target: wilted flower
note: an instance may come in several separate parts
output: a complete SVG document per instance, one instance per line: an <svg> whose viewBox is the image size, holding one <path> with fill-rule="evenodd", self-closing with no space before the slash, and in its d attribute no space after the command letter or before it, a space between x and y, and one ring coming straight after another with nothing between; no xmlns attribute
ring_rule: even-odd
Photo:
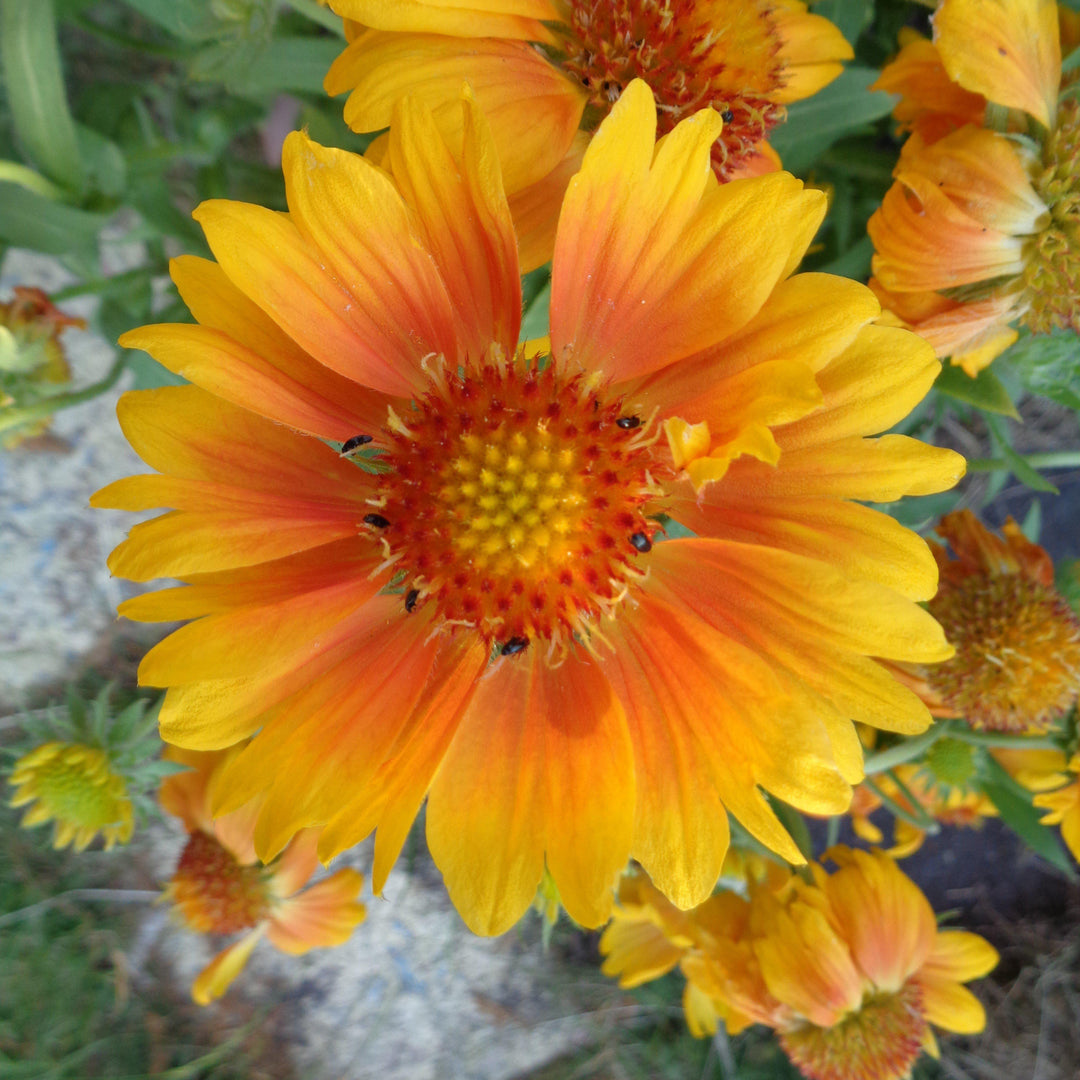
<svg viewBox="0 0 1080 1080"><path fill-rule="evenodd" d="M634 78L646 81L656 98L661 136L699 109L710 107L723 117L723 127L712 144L711 163L720 180L777 169L780 163L765 138L786 116L785 104L808 97L837 77L853 50L835 26L821 16L809 14L802 0L532 0L468 0L451 8L437 0L398 5L372 0L332 0L331 7L345 18L350 44L329 71L325 84L330 95L352 91L345 107L345 121L356 131L376 131L388 126L395 102L414 92L450 124L459 127L457 99L466 80L490 120L526 269L549 261L561 199L593 131Z"/></svg>
<svg viewBox="0 0 1080 1080"><path fill-rule="evenodd" d="M869 325L880 309L863 285L826 275L790 276L819 225L825 199L783 172L718 186L708 164L720 117L703 110L656 144L656 109L648 87L633 82L601 126L567 195L553 264L550 348L519 348L521 295L516 243L493 146L478 108L464 100L465 143L453 150L424 106L406 102L389 133L390 172L294 133L284 148L289 215L217 200L196 211L219 263L178 259L173 276L201 325L150 326L124 337L198 384L125 395L118 410L127 438L159 474L122 479L94 496L96 506L178 509L135 528L109 560L114 573L141 580L175 576L190 583L124 603L134 619L195 619L148 653L140 680L170 687L161 716L166 740L207 750L255 735L229 767L219 811L266 793L255 837L261 857L272 858L300 827L323 825L319 852L328 858L376 830L374 885L379 892L426 795L428 843L457 907L474 930L503 932L531 905L546 866L569 915L590 926L607 919L613 883L632 855L682 907L709 895L728 849L728 813L791 862L802 858L760 791L822 814L845 810L862 761L851 718L909 733L928 724L926 707L873 658L931 662L952 655L937 623L917 604L935 591L938 571L923 540L857 500L883 501L949 487L963 469L959 456L888 431L929 388L940 367L925 342L902 330ZM695 534L660 542L672 519Z"/></svg>
<svg viewBox="0 0 1080 1080"><path fill-rule="evenodd" d="M242 969L258 941L265 936L277 948L294 956L315 948L343 944L366 915L365 906L355 900L363 883L362 875L347 867L301 892L318 865L316 832L302 831L268 867L258 863L251 840L259 805L249 805L215 820L211 818L212 793L224 766L237 749L205 753L169 749L168 759L191 767L190 771L173 774L161 784L161 807L181 820L190 835L165 892L183 922L195 932L226 935L244 932L244 936L218 954L196 979L192 992L195 1002L204 1005L223 994Z"/></svg>
<svg viewBox="0 0 1080 1080"><path fill-rule="evenodd" d="M1044 0L943 0L934 18L934 42L909 37L898 58L884 70L876 87L902 93L896 118L915 130L901 152L895 183L868 225L875 247L873 287L889 313L933 343L936 351L974 375L1017 338L1016 322L1039 334L1062 327L1080 330L1080 104L1072 97L1059 98L1062 74L1057 6ZM991 124L988 101L1000 110L1001 120ZM1074 17L1064 23L1075 31Z"/></svg>
<svg viewBox="0 0 1080 1080"><path fill-rule="evenodd" d="M70 317L56 308L40 288L15 286L13 300L0 303L0 431L5 431L4 444L10 446L44 431L49 423L47 418L9 425L3 420L16 421L20 408L33 404L65 387L70 382L70 371L59 338L64 329L71 327L86 328L84 319Z"/></svg>
<svg viewBox="0 0 1080 1080"><path fill-rule="evenodd" d="M935 530L952 546L953 559L941 545L931 545L942 575L937 595L928 605L957 651L950 661L921 668L918 689L936 716L961 716L975 729L1023 732L1043 731L1075 704L1080 693L1080 620L1054 586L1054 566L1045 549L1028 541L1011 517L1003 528L1003 539L986 529L968 509L946 515Z"/></svg>

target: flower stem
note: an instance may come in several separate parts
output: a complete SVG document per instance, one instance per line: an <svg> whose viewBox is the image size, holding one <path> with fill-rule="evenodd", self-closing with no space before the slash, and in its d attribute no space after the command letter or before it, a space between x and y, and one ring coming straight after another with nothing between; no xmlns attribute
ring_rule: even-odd
<svg viewBox="0 0 1080 1080"><path fill-rule="evenodd" d="M1034 469L1059 468L1070 468L1080 466L1080 450L1035 453L1022 456L1023 460ZM968 459L967 466L969 472L1012 471L1012 465L1003 458Z"/></svg>
<svg viewBox="0 0 1080 1080"><path fill-rule="evenodd" d="M88 901L95 900L125 903L139 903L152 901L160 897L161 893L155 890L102 889L86 888L72 889L19 909L0 915L0 926L20 921L66 900Z"/></svg>
<svg viewBox="0 0 1080 1080"><path fill-rule="evenodd" d="M947 733L945 725L939 723L932 726L925 732L888 748L870 755L865 760L864 771L867 777L893 768L897 765L910 761L921 756L926 750Z"/></svg>

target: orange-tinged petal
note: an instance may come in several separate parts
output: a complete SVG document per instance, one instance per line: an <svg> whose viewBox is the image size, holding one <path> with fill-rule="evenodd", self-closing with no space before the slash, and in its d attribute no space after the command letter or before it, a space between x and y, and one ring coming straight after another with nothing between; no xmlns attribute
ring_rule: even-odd
<svg viewBox="0 0 1080 1080"><path fill-rule="evenodd" d="M162 780L158 793L158 801L165 811L181 820L189 832L200 829L211 833L213 824L208 791L210 779L216 768L227 760L235 751L228 749L207 753L188 750L173 746L166 746L163 755L164 760L187 766L186 771L172 774Z"/></svg>
<svg viewBox="0 0 1080 1080"><path fill-rule="evenodd" d="M603 974L618 979L619 985L625 988L631 988L660 977L677 965L685 950L669 941L662 928L652 921L640 921L621 918L617 915L601 935L599 946L601 953L605 958L601 966Z"/></svg>
<svg viewBox="0 0 1080 1080"><path fill-rule="evenodd" d="M269 882L272 893L278 898L288 898L298 892L309 880L318 868L319 863L317 851L319 831L314 828L300 831L273 864Z"/></svg>
<svg viewBox="0 0 1080 1080"><path fill-rule="evenodd" d="M805 191L797 180L783 173L717 186L712 179L709 151L721 121L708 110L682 121L654 150L656 113L651 91L636 81L628 87L591 142L581 170L568 189L556 239L551 298L551 334L555 362L600 370L618 381L639 377L714 345L748 322L803 253L799 244L808 243L825 208L821 193ZM732 260L731 251L746 252L746 259Z"/></svg>
<svg viewBox="0 0 1080 1080"><path fill-rule="evenodd" d="M431 351L444 356L451 365L460 359L454 310L446 285L415 227L409 208L387 174L358 155L316 144L302 133L294 131L285 141L282 162L291 221L306 241L309 254L321 264L318 274L321 281L336 282L348 297L340 315L351 328L354 341L350 355L329 358L323 353L316 354L323 363L362 383L390 393L407 393L421 381L420 361ZM418 103L406 107L407 111L423 111Z"/></svg>
<svg viewBox="0 0 1080 1080"><path fill-rule="evenodd" d="M966 89L1001 105L1024 110L1047 127L1053 127L1061 70L1061 58L1057 6L1054 0L944 0L933 18L935 43L949 76Z"/></svg>
<svg viewBox="0 0 1080 1080"><path fill-rule="evenodd" d="M930 976L964 982L986 975L995 968L999 960L999 954L984 938L971 932L958 930L944 930L937 933L931 953L921 970L920 978Z"/></svg>
<svg viewBox="0 0 1080 1080"><path fill-rule="evenodd" d="M516 239L502 184L499 160L484 118L474 101L465 99L454 104L464 118L460 155L454 155L444 141L432 115L421 108L398 106L395 110L386 163L407 203L416 211L417 229L441 273L453 308L459 356L482 358L493 343L498 343L509 356L517 343L521 317L521 292Z"/></svg>
<svg viewBox="0 0 1080 1080"><path fill-rule="evenodd" d="M260 371L298 394L314 394L333 405L337 413L344 413L354 424L349 436L367 431L377 437L391 399L330 370L299 347L277 324L231 282L218 263L186 254L170 261L170 273L182 299L200 325L223 333L262 359ZM186 361L189 380L216 394L244 407L251 407L251 397L262 384L258 373L251 375L230 366L224 370Z"/></svg>
<svg viewBox="0 0 1080 1080"><path fill-rule="evenodd" d="M404 845L424 799L488 661L488 651L480 641L458 640L447 645L440 653L430 683L441 687L438 696L431 698L429 711L416 713L412 727L401 734L380 769L361 793L332 816L320 836L321 857L329 858L358 842L377 827L372 872L372 892L381 896L388 877Z"/></svg>
<svg viewBox="0 0 1080 1080"><path fill-rule="evenodd" d="M347 21L390 31L446 34L467 38L482 37L507 38L545 42L551 40L551 34L543 23L557 20L562 16L551 0L333 0L331 7Z"/></svg>
<svg viewBox="0 0 1080 1080"><path fill-rule="evenodd" d="M508 200L518 239L520 267L522 273L528 273L550 261L554 249L557 226L564 195L571 179L580 171L589 138L587 134L579 131L575 136L562 160L540 180L526 187L508 192Z"/></svg>
<svg viewBox="0 0 1080 1080"><path fill-rule="evenodd" d="M632 836L635 790L633 754L622 708L596 664L583 656L572 656L557 670L547 667L537 646L518 657L506 657L480 684L432 786L427 813L427 834L432 855L445 877L451 899L473 932L496 935L511 927L532 901L546 862L568 914L586 926L600 925L610 912L614 882L629 857Z"/></svg>
<svg viewBox="0 0 1080 1080"><path fill-rule="evenodd" d="M222 996L245 966L255 946L264 934L266 928L264 924L247 934L239 941L219 953L199 975L192 987L192 998L198 1005L206 1005Z"/></svg>
<svg viewBox="0 0 1080 1080"><path fill-rule="evenodd" d="M898 992L910 976L921 968L934 946L936 927L933 909L916 885L902 873L889 857L880 852L870 853L854 850L837 857L841 867L824 881L833 923L849 946L853 959L867 979L878 989L890 993Z"/></svg>
<svg viewBox="0 0 1080 1080"><path fill-rule="evenodd" d="M464 40L446 35L368 31L355 40L332 65L324 83L331 96L352 90L344 111L345 122L356 131L376 131L389 126L395 105L412 93L435 112L450 146L459 146L462 135L461 92L466 83L490 125L507 191L517 191L537 182L558 166L576 134L586 99L583 91L528 42L478 36Z"/></svg>
<svg viewBox="0 0 1080 1080"><path fill-rule="evenodd" d="M201 325L173 324L139 328L124 334L119 343L126 348L143 349L170 370L220 397L312 435L342 442L364 429L356 411L325 396L274 367L269 361L220 332ZM373 407L365 410L371 418L381 410L380 424L385 416L386 398L369 391ZM311 362L310 367L316 369L321 366Z"/></svg>
<svg viewBox="0 0 1080 1080"><path fill-rule="evenodd" d="M922 990L922 1006L926 1021L940 1028L959 1034L976 1034L984 1029L986 1022L985 1009L979 1000L966 988L955 981L933 978L924 979L920 976L919 980Z"/></svg>
<svg viewBox="0 0 1080 1080"><path fill-rule="evenodd" d="M344 943L366 916L366 907L355 899L363 885L363 875L351 868L343 868L303 892L276 905L267 930L267 937L275 947L291 955L300 955L315 947L331 947Z"/></svg>

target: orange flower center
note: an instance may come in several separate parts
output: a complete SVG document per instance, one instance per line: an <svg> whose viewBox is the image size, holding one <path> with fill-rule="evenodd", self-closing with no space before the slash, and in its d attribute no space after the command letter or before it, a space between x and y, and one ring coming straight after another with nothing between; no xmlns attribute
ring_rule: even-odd
<svg viewBox="0 0 1080 1080"><path fill-rule="evenodd" d="M660 135L669 132L685 116L709 106L724 116L724 129L713 149L713 166L723 180L786 115L784 107L771 101L769 96L784 84L783 67L779 54L782 43L769 4L758 0L570 0L567 33L560 65L586 88L594 114L585 121L598 123L632 80L639 77L650 85L657 101Z"/></svg>
<svg viewBox="0 0 1080 1080"><path fill-rule="evenodd" d="M930 683L948 705L964 716L974 728L1003 731L1023 731L1046 728L1076 701L1080 687L1080 622L1056 591L1022 574L972 575L955 585L943 589L929 606L958 652L951 661L927 669Z"/></svg>
<svg viewBox="0 0 1080 1080"><path fill-rule="evenodd" d="M203 831L195 831L189 838L169 885L169 894L189 926L198 932L228 934L253 927L265 918L269 910L269 894L264 869L257 865L243 865L213 837Z"/></svg>
<svg viewBox="0 0 1080 1080"><path fill-rule="evenodd" d="M1051 212L1051 224L1034 239L1023 279L1031 296L1031 306L1022 321L1035 333L1045 333L1064 327L1080 332L1080 103L1070 97L1061 104L1058 124L1044 145L1042 170L1033 184Z"/></svg>
<svg viewBox="0 0 1080 1080"><path fill-rule="evenodd" d="M919 1055L927 1026L923 1013L921 989L914 983L908 983L897 994L884 994L867 999L856 1012L829 1029L808 1025L780 1033L780 1041L794 1064L811 1080L900 1080L909 1076L911 1067Z"/></svg>
<svg viewBox="0 0 1080 1080"><path fill-rule="evenodd" d="M588 636L587 621L612 610L644 572L641 563L659 526L645 517L645 505L660 492L650 471L657 469L650 449L657 436L648 420L623 413L620 399L608 401L581 375L565 378L520 366L490 363L464 374L442 374L404 419L392 414L389 426L391 449L381 461L390 469L380 480L380 495L364 522L383 544L388 564L400 573L407 613L433 603L443 621L471 626L507 654L520 653L534 638L552 642L552 655L574 635Z"/></svg>

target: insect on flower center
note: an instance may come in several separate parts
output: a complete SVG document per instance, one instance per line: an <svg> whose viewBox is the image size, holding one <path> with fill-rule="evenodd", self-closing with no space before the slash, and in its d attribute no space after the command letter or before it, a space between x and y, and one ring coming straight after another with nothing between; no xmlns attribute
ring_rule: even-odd
<svg viewBox="0 0 1080 1080"><path fill-rule="evenodd" d="M950 661L927 669L932 687L975 728L1013 732L1045 728L1074 703L1080 691L1080 622L1055 590L1019 573L990 576L974 575L950 590L943 591L929 606L958 652Z"/></svg>
<svg viewBox="0 0 1080 1080"><path fill-rule="evenodd" d="M633 79L641 78L651 86L658 104L660 135L669 132L682 118L710 106L724 117L724 129L713 149L713 167L722 180L786 116L784 107L769 100L769 95L785 83L779 54L781 41L769 4L758 0L571 0L560 61L562 68L586 89L592 114L585 121L598 123Z"/></svg>
<svg viewBox="0 0 1080 1080"><path fill-rule="evenodd" d="M1032 305L1022 320L1035 333L1046 333L1058 328L1069 328L1080 332L1080 102L1069 97L1060 106L1058 124L1045 143L1041 168L1033 185L1050 210L1051 220L1047 228L1032 240L1024 277Z"/></svg>
<svg viewBox="0 0 1080 1080"><path fill-rule="evenodd" d="M227 934L255 927L269 912L269 892L264 868L256 865L243 865L215 838L202 831L195 831L190 835L169 885L169 895L190 927L198 932Z"/></svg>
<svg viewBox="0 0 1080 1080"><path fill-rule="evenodd" d="M862 1080L871 1076L876 1080L902 1080L910 1075L910 1069L919 1055L927 1026L922 1007L922 993L917 984L909 982L898 993L877 995L866 999L857 1011L829 1029L808 1024L780 1034L780 1041L791 1059L809 1080Z"/></svg>
<svg viewBox="0 0 1080 1080"><path fill-rule="evenodd" d="M607 401L579 375L567 378L521 365L489 363L464 375L443 373L411 412L389 422L390 452L382 461L391 468L381 479L379 498L364 523L380 541L394 570L403 572L404 608L410 614L431 603L444 622L470 625L510 655L537 639L566 643L572 634L588 634L588 621L613 610L632 584L646 573L641 559L650 550L657 525L645 516L646 505L660 492L650 473L656 431L644 418L624 414L619 400Z"/></svg>

